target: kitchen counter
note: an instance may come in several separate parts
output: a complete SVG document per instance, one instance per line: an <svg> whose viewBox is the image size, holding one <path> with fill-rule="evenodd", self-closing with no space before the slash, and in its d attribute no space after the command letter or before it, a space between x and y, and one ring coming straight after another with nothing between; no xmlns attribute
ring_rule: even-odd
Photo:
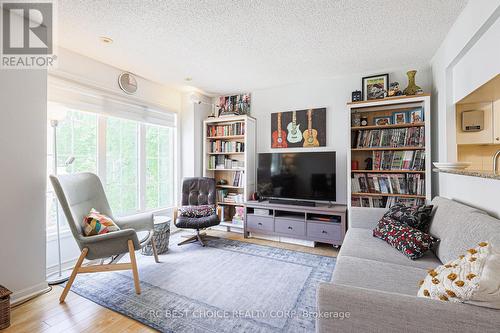
<svg viewBox="0 0 500 333"><path fill-rule="evenodd" d="M484 178L491 179L495 179L500 180L500 174L495 175L493 171L477 170L471 170L467 169L461 170L445 170L434 168L433 171L436 172L448 173L452 174L468 176Z"/></svg>

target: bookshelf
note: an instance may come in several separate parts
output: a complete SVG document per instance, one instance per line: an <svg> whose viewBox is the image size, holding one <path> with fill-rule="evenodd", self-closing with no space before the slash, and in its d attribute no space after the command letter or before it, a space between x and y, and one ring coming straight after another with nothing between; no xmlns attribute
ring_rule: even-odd
<svg viewBox="0 0 500 333"><path fill-rule="evenodd" d="M403 96L376 100L355 102L347 104L350 120L350 146L348 150L348 196L350 209L363 209L388 208L396 202L402 202L408 205L420 204L431 200L431 179L430 94L412 96ZM391 116L390 124L376 124L377 120L383 119ZM415 110L422 110L420 119L411 116ZM361 126L358 120L363 119L367 120L367 126ZM397 123L393 115L402 114Z"/></svg>
<svg viewBox="0 0 500 333"><path fill-rule="evenodd" d="M244 232L244 202L248 200L256 188L255 133L256 120L248 115L215 118L210 118L204 121L203 173L205 177L211 177L215 179L217 192L217 211L221 219L220 225L214 228L229 231ZM225 180L225 184L220 184L220 180Z"/></svg>

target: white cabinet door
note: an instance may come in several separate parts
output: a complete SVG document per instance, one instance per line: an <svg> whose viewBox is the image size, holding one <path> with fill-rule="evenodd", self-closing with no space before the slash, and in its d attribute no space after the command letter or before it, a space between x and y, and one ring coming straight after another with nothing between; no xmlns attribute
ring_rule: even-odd
<svg viewBox="0 0 500 333"><path fill-rule="evenodd" d="M493 125L493 117L492 102L486 103L460 104L457 104L456 109L456 118L457 140L457 144L489 144L494 142L493 133L494 132ZM462 112L472 110L484 110L484 126L483 130L476 132L464 132L462 129ZM500 135L500 131L496 132Z"/></svg>

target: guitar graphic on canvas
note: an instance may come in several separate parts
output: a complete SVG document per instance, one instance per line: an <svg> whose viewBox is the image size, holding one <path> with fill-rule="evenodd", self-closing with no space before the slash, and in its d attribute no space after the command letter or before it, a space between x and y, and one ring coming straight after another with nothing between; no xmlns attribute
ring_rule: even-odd
<svg viewBox="0 0 500 333"><path fill-rule="evenodd" d="M302 133L300 129L300 124L297 124L296 115L296 111L293 111L292 120L287 126L288 133L287 137L287 141L291 143L296 143L301 142L303 138Z"/></svg>
<svg viewBox="0 0 500 333"><path fill-rule="evenodd" d="M277 114L277 130L272 133L272 143L271 147L274 148L286 148L288 147L287 143L285 139L286 138L286 134L284 130L282 130L281 123L282 119L281 116L282 116L281 112Z"/></svg>
<svg viewBox="0 0 500 333"><path fill-rule="evenodd" d="M308 121L308 129L307 129L303 132L304 142L303 147L319 147L319 142L317 138L318 135L317 130L312 128L312 114L313 110L309 109L307 113Z"/></svg>

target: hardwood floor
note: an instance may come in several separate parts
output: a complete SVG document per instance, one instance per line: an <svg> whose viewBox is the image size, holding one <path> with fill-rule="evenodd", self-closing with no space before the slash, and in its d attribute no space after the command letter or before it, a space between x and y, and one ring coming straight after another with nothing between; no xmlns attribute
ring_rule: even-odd
<svg viewBox="0 0 500 333"><path fill-rule="evenodd" d="M71 292L67 296L66 303L60 304L58 299L63 289L56 285L52 291L16 307L12 310L11 323L10 327L0 333L29 333L36 332L53 333L66 332L70 333L77 332L93 333L106 332L116 333L121 332L129 333L134 332L156 332L156 331L130 318L101 306ZM328 256L336 256L338 251L331 246L323 245L312 248L296 245L256 239L244 239L242 234L222 232L211 230L207 234L214 236L257 244ZM178 246L174 244L170 246Z"/></svg>

